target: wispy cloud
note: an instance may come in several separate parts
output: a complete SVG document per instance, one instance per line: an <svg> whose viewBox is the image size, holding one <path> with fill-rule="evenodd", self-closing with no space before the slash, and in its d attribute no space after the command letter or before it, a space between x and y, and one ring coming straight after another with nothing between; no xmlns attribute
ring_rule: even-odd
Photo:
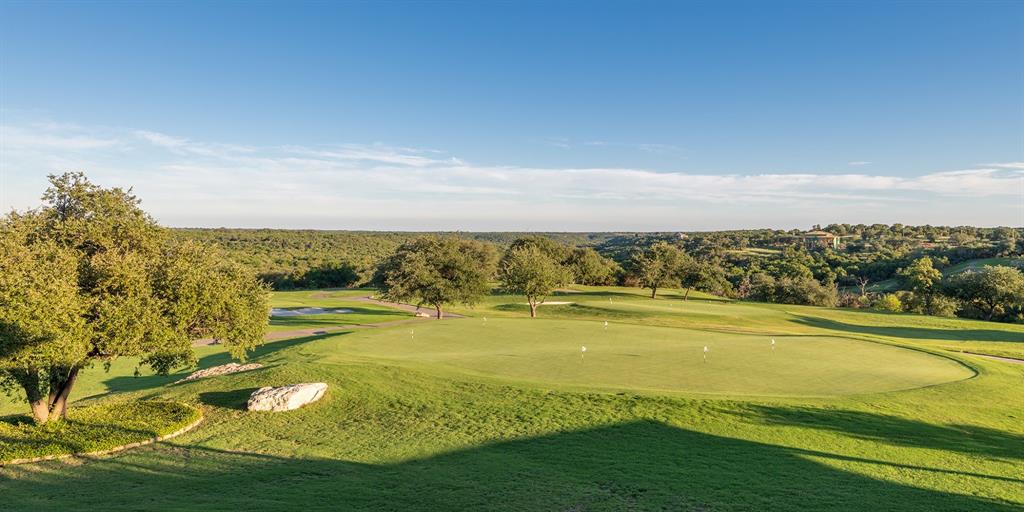
<svg viewBox="0 0 1024 512"><path fill-rule="evenodd" d="M35 205L46 173L81 168L105 185L133 186L157 217L175 225L262 225L349 228L543 229L649 229L806 224L829 221L908 221L931 214L921 222L941 223L954 216L963 223L989 218L988 224L1000 224L1019 194L1024 162L995 163L908 177L865 174L796 173L718 174L689 171L660 172L639 168L559 168L477 165L438 151L380 144L291 145L259 146L224 144L146 130L101 130L74 126L42 124L2 128L7 175L15 174L6 199L19 208ZM983 200L986 210L973 208ZM977 209L977 217L964 217Z"/></svg>
<svg viewBox="0 0 1024 512"><path fill-rule="evenodd" d="M868 161L851 161L846 165L853 166L864 166L872 164L872 162Z"/></svg>

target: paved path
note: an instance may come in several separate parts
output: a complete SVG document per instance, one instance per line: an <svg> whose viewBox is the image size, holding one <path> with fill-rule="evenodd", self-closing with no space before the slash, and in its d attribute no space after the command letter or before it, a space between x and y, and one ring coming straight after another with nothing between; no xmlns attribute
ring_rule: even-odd
<svg viewBox="0 0 1024 512"><path fill-rule="evenodd" d="M348 324L317 328L308 328L283 331L270 331L265 336L265 342L298 337L319 335L355 329L378 328L433 320L433 316L427 318L417 317L367 324ZM433 314L431 310L421 309L414 305L382 301L368 296L366 297L354 297L347 300L376 304L413 313L421 311ZM217 344L217 340L210 339L193 340L193 346L204 346ZM448 313L443 313L443 319L463 318L463 315Z"/></svg>
<svg viewBox="0 0 1024 512"><path fill-rule="evenodd" d="M996 356L981 354L967 352L967 354L988 359L1006 362L1013 364L1024 364L1024 360L1015 358Z"/></svg>

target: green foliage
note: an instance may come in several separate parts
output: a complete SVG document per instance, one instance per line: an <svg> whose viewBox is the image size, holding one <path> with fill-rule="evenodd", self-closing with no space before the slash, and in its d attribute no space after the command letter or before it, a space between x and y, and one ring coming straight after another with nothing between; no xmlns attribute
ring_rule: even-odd
<svg viewBox="0 0 1024 512"><path fill-rule="evenodd" d="M543 303L546 297L559 287L567 285L571 278L571 273L557 261L537 246L531 245L523 245L510 248L499 265L498 276L504 290L508 293L524 295L527 299L530 306L531 317L535 317L538 304Z"/></svg>
<svg viewBox="0 0 1024 512"><path fill-rule="evenodd" d="M938 270L934 268L931 258L926 256L916 260L910 265L898 272L910 290L920 295L925 295L933 293L937 284L942 278L942 273Z"/></svg>
<svg viewBox="0 0 1024 512"><path fill-rule="evenodd" d="M805 275L787 275L777 278L761 272L751 277L749 285L748 298L759 301L792 304L834 307L838 302L838 292L834 286L825 286L813 278Z"/></svg>
<svg viewBox="0 0 1024 512"><path fill-rule="evenodd" d="M566 263L571 270L573 276L572 280L575 284L600 286L615 284L618 276L622 271L621 267L614 261L601 255L593 249L588 247L578 247L573 250Z"/></svg>
<svg viewBox="0 0 1024 512"><path fill-rule="evenodd" d="M8 390L22 388L38 422L63 415L68 395L81 369L120 357L138 357L161 373L193 361L191 340L200 337L217 337L239 358L263 340L267 322L268 292L250 272L230 262L213 250L196 242L172 243L158 225L140 209L138 199L122 189L104 189L92 184L81 174L72 173L51 177L52 186L44 195L45 204L40 210L8 214L0 223L0 322L0 379Z"/></svg>
<svg viewBox="0 0 1024 512"><path fill-rule="evenodd" d="M379 267L376 280L380 284L383 297L396 301L408 301L433 306L437 311L438 318L442 317L442 308L448 304L473 304L489 291L489 279L494 275L496 252L491 244L462 239L451 236L443 237L425 236L404 244Z"/></svg>
<svg viewBox="0 0 1024 512"><path fill-rule="evenodd" d="M991 320L998 315L1008 316L1020 311L1024 302L1024 273L1015 268L1003 266L987 266L977 270L969 270L949 277L944 284L948 294L964 301L968 306L968 315Z"/></svg>
<svg viewBox="0 0 1024 512"><path fill-rule="evenodd" d="M897 294L890 293L879 296L872 305L873 308L880 311L897 313L903 311L903 305L901 300Z"/></svg>
<svg viewBox="0 0 1024 512"><path fill-rule="evenodd" d="M142 401L109 401L90 406L69 408L67 421L37 425L26 417L4 417L0 421L0 464L12 460L103 451L173 433L198 420L202 414L199 408L179 402L146 400Z"/></svg>
<svg viewBox="0 0 1024 512"><path fill-rule="evenodd" d="M688 265L692 264L692 259L677 247L666 242L656 242L647 248L635 250L631 262L631 269L642 287L652 289L651 298L656 297L658 288L675 287L680 287L683 273Z"/></svg>

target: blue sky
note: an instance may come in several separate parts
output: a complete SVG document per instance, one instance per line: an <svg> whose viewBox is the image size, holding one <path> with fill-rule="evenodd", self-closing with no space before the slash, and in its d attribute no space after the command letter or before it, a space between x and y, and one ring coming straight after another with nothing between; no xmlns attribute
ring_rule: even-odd
<svg viewBox="0 0 1024 512"><path fill-rule="evenodd" d="M0 208L35 206L48 172L80 168L104 185L134 186L148 210L167 225L359 229L661 230L807 226L826 222L892 222L946 224L1021 225L1024 221L1024 4L1017 2L673 2L86 3L0 2Z"/></svg>

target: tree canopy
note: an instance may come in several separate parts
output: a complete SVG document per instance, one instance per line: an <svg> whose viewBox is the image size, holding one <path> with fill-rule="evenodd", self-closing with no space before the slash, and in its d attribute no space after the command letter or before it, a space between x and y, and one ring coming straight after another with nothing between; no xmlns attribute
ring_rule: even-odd
<svg viewBox="0 0 1024 512"><path fill-rule="evenodd" d="M1024 300L1024 273L1014 268L1005 266L985 266L978 270L969 270L950 277L945 284L948 293L962 300L970 307L978 311L984 320L991 320L997 315L1010 313L1014 309L1020 309Z"/></svg>
<svg viewBox="0 0 1024 512"><path fill-rule="evenodd" d="M657 242L644 249L639 249L634 251L631 261L633 271L642 287L651 288L651 297L655 298L659 288L681 286L682 274L691 259L679 248L666 242Z"/></svg>
<svg viewBox="0 0 1024 512"><path fill-rule="evenodd" d="M43 196L44 206L34 211L7 214L0 222L0 383L9 390L22 388L38 423L65 416L68 397L80 371L99 361L108 362L118 357L135 356L161 374L195 361L191 340L208 336L222 341L236 358L243 359L247 351L262 342L268 321L269 292L253 273L223 258L215 249L196 242L175 243L139 206L139 201L131 192L117 188L105 189L92 184L79 172L50 177L51 186Z"/></svg>
<svg viewBox="0 0 1024 512"><path fill-rule="evenodd" d="M442 237L424 236L401 245L393 255L383 261L375 278L384 298L396 301L409 301L434 307L438 319L443 318L443 307L448 304L473 304L489 291L488 281L494 274L497 253L491 244L449 236Z"/></svg>
<svg viewBox="0 0 1024 512"><path fill-rule="evenodd" d="M506 292L526 295L530 309L531 317L537 317L537 307L556 289L567 284L571 278L570 272L538 247L530 245L511 248L502 260L498 272L498 276L503 288Z"/></svg>

